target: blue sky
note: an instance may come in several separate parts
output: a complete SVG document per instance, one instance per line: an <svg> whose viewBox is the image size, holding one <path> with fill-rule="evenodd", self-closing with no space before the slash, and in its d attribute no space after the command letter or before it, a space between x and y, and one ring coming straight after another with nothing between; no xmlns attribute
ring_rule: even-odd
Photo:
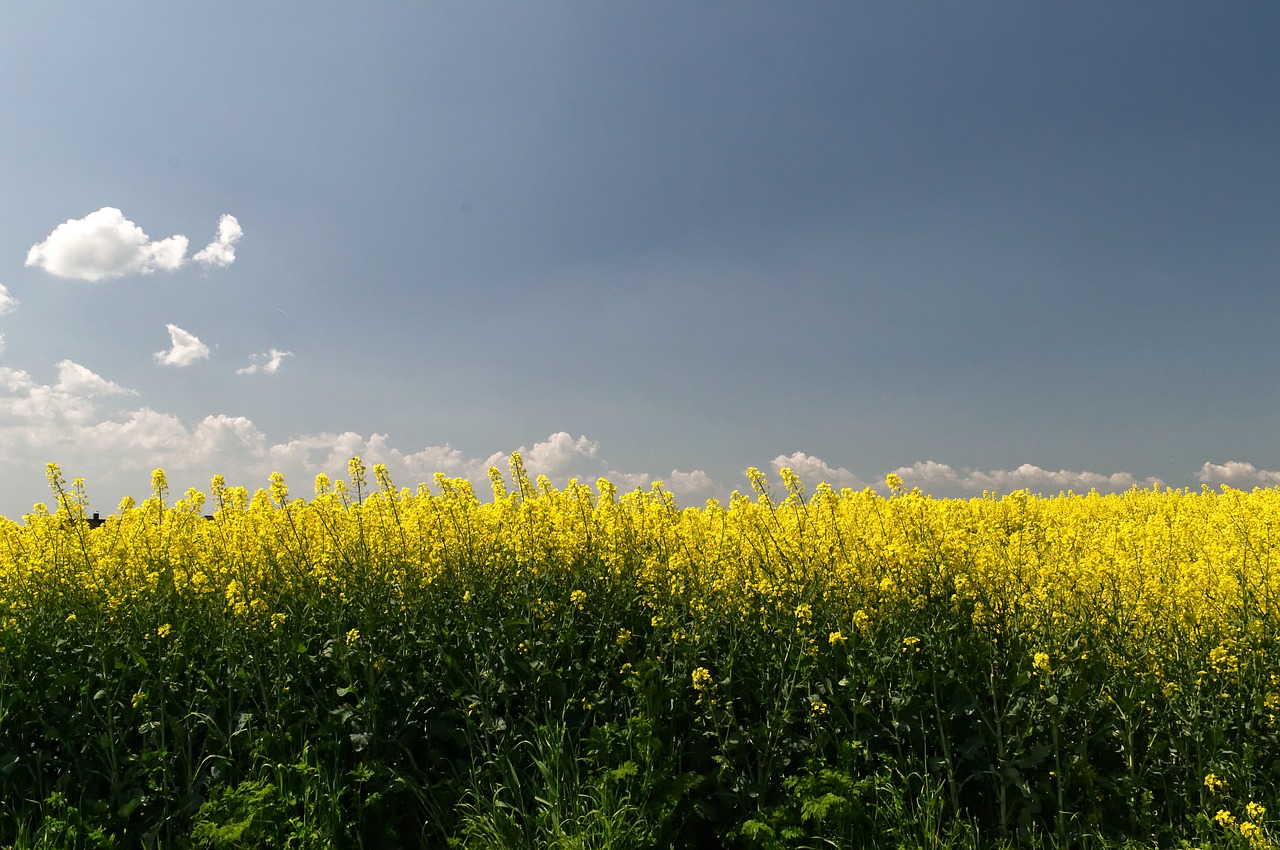
<svg viewBox="0 0 1280 850"><path fill-rule="evenodd" d="M476 480L515 449L556 482L607 475L624 489L662 479L684 504L746 488L745 468L791 466L811 486L878 486L889 471L937 496L1009 491L1280 483L1280 289L1280 10L1270 3L415 3L201 4L51 2L0 11L0 335L0 514L16 518L47 497L45 462L87 479L92 509L111 512L124 494L145 497L152 468L164 466L175 490L206 489L213 473L255 489L276 469L304 496L317 472L341 475L351 454L387 464L398 484L413 486L440 471Z"/></svg>

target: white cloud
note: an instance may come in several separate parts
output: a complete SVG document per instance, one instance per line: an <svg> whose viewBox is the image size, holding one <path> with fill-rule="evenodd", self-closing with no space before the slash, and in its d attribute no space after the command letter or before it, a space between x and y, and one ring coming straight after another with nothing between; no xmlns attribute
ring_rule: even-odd
<svg viewBox="0 0 1280 850"><path fill-rule="evenodd" d="M985 491L1004 493L1026 489L1051 495L1060 492L1070 491L1081 493L1096 489L1101 492L1120 492L1136 486L1145 488L1160 483L1159 479L1151 478L1140 479L1127 472L1105 474L1088 471L1048 470L1026 462L1015 469L985 471L970 469L959 469L933 461L926 461L893 470L901 478L907 487L917 487L938 496L976 496Z"/></svg>
<svg viewBox="0 0 1280 850"><path fill-rule="evenodd" d="M34 386L34 382L28 373L23 370L19 370L8 367L0 367L0 389L7 393L13 394L27 391Z"/></svg>
<svg viewBox="0 0 1280 850"><path fill-rule="evenodd" d="M74 396L91 397L113 395L137 395L136 391L121 386L103 378L82 365L70 360L63 359L56 364L59 374L59 379L54 389Z"/></svg>
<svg viewBox="0 0 1280 850"><path fill-rule="evenodd" d="M664 481L665 486L677 499L682 504L692 504L698 501L705 501L712 498L722 497L721 488L707 473L701 470L694 470L690 472L684 472L674 469Z"/></svg>
<svg viewBox="0 0 1280 850"><path fill-rule="evenodd" d="M69 220L60 225L42 242L32 247L27 256L26 265L39 267L50 273L60 277L93 281L137 273L147 274L157 270L172 271L182 266L188 243L186 236L178 235L152 242L139 226L125 218L120 210L113 207L105 207L78 220Z"/></svg>
<svg viewBox="0 0 1280 850"><path fill-rule="evenodd" d="M209 348L194 335L183 329L173 324L166 324L171 340L171 349L154 353L155 360L164 365L170 365L180 367L186 367L198 361L209 357Z"/></svg>
<svg viewBox="0 0 1280 850"><path fill-rule="evenodd" d="M930 460L890 470L902 479L907 488L917 488L934 496L963 498L979 496L984 492L1005 493L1025 489L1048 495L1069 491L1083 493L1093 489L1103 492L1120 492L1135 487L1147 488L1163 482L1155 478L1139 478L1127 472L1105 474L1088 471L1050 470L1028 463L1010 470L981 470L956 467ZM775 472L784 467L790 467L806 486L806 493L811 494L817 484L824 482L836 489L844 488L861 489L868 485L846 468L834 468L819 458L799 452L788 455L779 455L772 463ZM876 479L875 486L882 492L888 492L882 476Z"/></svg>
<svg viewBox="0 0 1280 850"><path fill-rule="evenodd" d="M11 295L6 286L0 283L0 315L5 315L14 312L19 303L17 299Z"/></svg>
<svg viewBox="0 0 1280 850"><path fill-rule="evenodd" d="M85 476L95 505L110 511L126 492L140 499L148 494L150 469L165 467L175 494L192 486L207 493L210 476L222 473L233 486L266 487L271 471L283 473L295 496L310 496L315 475L324 473L334 480L346 479L348 459L358 454L369 468L383 462L399 487L430 483L435 472L469 480L481 500L489 498L488 468L497 467L509 483L508 450L470 454L448 444L404 448L392 445L386 434L316 432L273 443L249 418L219 413L189 424L175 415L119 401L137 394L68 359L57 363L57 381L45 385L23 370L0 366L0 473L8 485L0 491L0 513L16 516L24 499L43 496L43 463L60 462L68 476ZM622 492L649 488L659 478L681 506L697 505L712 497L725 501L729 489L702 470L673 470L666 476L611 467L598 441L561 431L519 449L531 477L546 474L558 488L574 477L593 488L597 478L606 477ZM1008 470L965 470L930 460L894 470L906 484L937 496L974 497L987 490L1003 493L1025 488L1051 495L1063 490L1116 492L1157 482L1123 472L1104 474L1086 471L1048 470L1030 463ZM865 486L855 473L803 452L775 457L772 466L793 468L811 494L821 481L838 488ZM1244 462L1203 465L1201 481L1280 486L1280 472L1261 470Z"/></svg>
<svg viewBox="0 0 1280 850"><path fill-rule="evenodd" d="M1237 489L1280 486L1280 471L1275 471L1259 469L1251 463L1235 461L1228 461L1224 464L1204 463L1198 477L1203 484L1225 484Z"/></svg>
<svg viewBox="0 0 1280 850"><path fill-rule="evenodd" d="M790 455L778 455L771 464L776 473L784 467L790 468L806 486L806 492L810 494L818 484L825 483L837 491L846 488L860 490L866 486L856 475L844 467L834 468L821 459L802 452L796 452Z"/></svg>
<svg viewBox="0 0 1280 850"><path fill-rule="evenodd" d="M598 460L599 444L582 435L575 439L562 431L551 435L544 441L535 443L531 449L520 448L520 452L526 468L531 476L542 474L552 477L582 477L580 472L602 466L602 462Z"/></svg>
<svg viewBox="0 0 1280 850"><path fill-rule="evenodd" d="M0 468L9 482L26 482L23 489L0 489L0 513L16 517L27 508L25 499L43 496L43 464L51 460L60 463L68 476L84 476L96 508L111 511L126 492L139 500L148 494L150 469L165 468L174 494L191 487L207 492L210 476L223 473L230 484L254 488L266 485L272 471L282 472L295 495L309 496L315 476L323 472L333 480L346 479L348 459L359 455L370 468L384 462L398 487L430 483L436 472L468 480L481 500L489 498L488 468L497 466L508 480L509 449L473 456L447 444L406 450L392 445L385 434L313 433L274 443L247 417L211 415L194 424L147 406L108 410L101 405L108 398L129 396L132 392L71 361L60 362L57 382L45 386L24 371L0 366ZM558 488L574 477L592 487L600 476L611 480L622 492L651 485L656 476L612 470L601 456L600 444L586 437L557 432L520 450L531 476L546 474ZM703 470L674 471L662 481L682 506L725 494Z"/></svg>
<svg viewBox="0 0 1280 850"><path fill-rule="evenodd" d="M229 214L223 214L220 219L216 239L194 255L193 259L203 265L209 266L226 267L233 263L235 259L235 245L243 235L243 230L235 217Z"/></svg>
<svg viewBox="0 0 1280 850"><path fill-rule="evenodd" d="M156 412L147 406L130 412L123 421L104 421L84 428L82 432L84 438L100 452L144 458L155 466L162 466L175 461L174 454L178 447L189 442L187 430L177 416Z"/></svg>
<svg viewBox="0 0 1280 850"><path fill-rule="evenodd" d="M283 363L284 358L293 356L292 352L271 348L268 353L251 355L251 361L249 365L236 370L236 374L254 374L258 373L275 374Z"/></svg>
<svg viewBox="0 0 1280 850"><path fill-rule="evenodd" d="M62 360L57 365L59 379L53 386L37 383L27 372L0 366L0 442L8 442L19 459L30 460L17 447L30 438L39 443L47 436L60 440L70 433L68 427L90 421L98 415L98 402L108 396L131 396L137 393L105 379L83 366L70 360ZM27 429L35 433L27 436Z"/></svg>

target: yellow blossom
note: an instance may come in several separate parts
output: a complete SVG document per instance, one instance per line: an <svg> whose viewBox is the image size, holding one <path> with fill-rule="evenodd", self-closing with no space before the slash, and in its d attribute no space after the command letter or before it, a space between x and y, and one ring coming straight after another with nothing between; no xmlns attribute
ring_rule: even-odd
<svg viewBox="0 0 1280 850"><path fill-rule="evenodd" d="M704 667L698 667L693 670L691 678L694 689L701 692L710 687L712 682L712 676L709 670Z"/></svg>

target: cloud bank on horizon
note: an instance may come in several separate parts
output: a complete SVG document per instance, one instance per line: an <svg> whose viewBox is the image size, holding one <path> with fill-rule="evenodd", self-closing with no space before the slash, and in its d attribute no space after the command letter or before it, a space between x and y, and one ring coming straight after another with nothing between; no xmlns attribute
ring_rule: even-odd
<svg viewBox="0 0 1280 850"><path fill-rule="evenodd" d="M683 504L696 504L708 499L726 500L733 489L747 490L746 482L719 482L702 470L672 470L665 475L618 469L608 461L599 442L560 430L530 444L472 457L447 443L414 448L393 445L385 434L314 432L275 442L247 417L213 413L194 423L144 405L121 404L139 394L71 360L57 362L57 380L45 385L24 371L0 366L0 464L18 464L35 457L56 460L67 474L85 478L96 509L103 510L95 483L133 474L139 480L154 467L165 468L174 484L204 490L213 474L225 475L229 483L254 489L265 484L271 472L282 472L297 494L304 494L318 473L344 478L349 458L360 455L368 464L384 463L399 486L429 482L436 473L469 480L482 498L488 491L488 468L506 471L511 451L519 451L531 476L545 475L560 487L573 477L588 484L605 477L624 491L661 484ZM887 471L899 475L907 485L941 497L974 497L986 491L1002 493L1025 489L1050 495L1062 492L1116 492L1162 484L1158 479L1115 473L1044 469L1028 463L1009 470L962 469L930 460ZM776 473L784 467L794 470L811 494L820 482L839 489L884 489L884 474L867 478L803 452L777 455L768 465ZM1237 488L1280 485L1280 471L1263 470L1245 462L1229 461L1223 464L1204 463L1196 478L1205 485L1225 484ZM182 336L177 334L174 350L182 349Z"/></svg>

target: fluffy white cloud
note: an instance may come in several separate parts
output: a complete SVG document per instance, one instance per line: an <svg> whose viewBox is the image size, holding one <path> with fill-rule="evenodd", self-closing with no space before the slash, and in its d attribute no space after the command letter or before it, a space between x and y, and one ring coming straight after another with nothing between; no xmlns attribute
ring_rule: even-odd
<svg viewBox="0 0 1280 850"><path fill-rule="evenodd" d="M776 473L785 467L791 469L806 486L806 492L811 494L818 484L825 483L837 491L846 488L860 490L866 486L856 475L844 467L834 468L821 459L802 452L796 452L790 455L778 455L771 464Z"/></svg>
<svg viewBox="0 0 1280 850"><path fill-rule="evenodd" d="M144 407L128 413L122 421L110 420L87 426L82 431L83 438L98 451L144 458L154 466L162 466L170 464L177 460L176 453L190 447L189 432L178 417Z"/></svg>
<svg viewBox="0 0 1280 850"><path fill-rule="evenodd" d="M243 235L243 230L236 218L229 214L223 214L220 219L216 239L194 255L193 259L203 265L209 266L226 267L233 263L235 259L235 245Z"/></svg>
<svg viewBox="0 0 1280 850"><path fill-rule="evenodd" d="M7 394L16 394L25 392L35 385L28 373L23 370L19 370L8 367L0 367L0 390Z"/></svg>
<svg viewBox="0 0 1280 850"><path fill-rule="evenodd" d="M1204 484L1225 484L1237 489L1280 486L1280 471L1275 471L1259 469L1251 463L1235 461L1228 461L1224 464L1204 463L1197 478Z"/></svg>
<svg viewBox="0 0 1280 850"><path fill-rule="evenodd" d="M275 374L283 363L284 358L293 356L292 352L271 348L267 353L251 355L251 361L249 365L236 370L236 374L254 374L258 373Z"/></svg>
<svg viewBox="0 0 1280 850"><path fill-rule="evenodd" d="M521 447L520 451L527 470L534 476L542 474L552 477L581 477L580 472L595 468L603 463L598 459L599 444L583 435L576 438L562 431L551 435L544 441L535 443L531 449Z"/></svg>
<svg viewBox="0 0 1280 850"><path fill-rule="evenodd" d="M14 312L19 303L17 299L11 295L6 286L0 283L0 316Z"/></svg>
<svg viewBox="0 0 1280 850"><path fill-rule="evenodd" d="M155 352L154 357L160 364L181 367L188 366L209 356L209 348L194 335L183 329L173 324L166 324L171 340L171 348L166 351Z"/></svg>
<svg viewBox="0 0 1280 850"><path fill-rule="evenodd" d="M0 441L13 451L15 458L29 460L29 456L22 451L21 446L33 442L40 443L46 439L61 440L70 434L68 427L92 420L98 413L98 402L107 396L132 396L137 392L105 379L83 366L70 360L62 360L57 365L59 380L53 385L39 384L25 371L0 366ZM8 456L0 451L0 459Z"/></svg>
<svg viewBox="0 0 1280 850"><path fill-rule="evenodd" d="M701 470L695 470L688 472L683 472L677 469L672 471L664 481L666 488L672 492L681 503L690 504L696 501L702 501L723 496L720 485L716 482L705 472Z"/></svg>
<svg viewBox="0 0 1280 850"><path fill-rule="evenodd" d="M113 207L105 207L78 220L69 220L58 226L46 239L29 250L26 260L26 266L36 266L59 277L93 281L137 273L148 274L158 269L169 271L180 268L189 243L185 236L177 235L153 242L140 227L124 217L121 211Z"/></svg>
<svg viewBox="0 0 1280 850"><path fill-rule="evenodd" d="M59 376L58 382L55 386L55 390L75 396L92 397L111 395L138 395L135 390L129 389L103 378L86 367L73 361L64 359L56 364Z"/></svg>

